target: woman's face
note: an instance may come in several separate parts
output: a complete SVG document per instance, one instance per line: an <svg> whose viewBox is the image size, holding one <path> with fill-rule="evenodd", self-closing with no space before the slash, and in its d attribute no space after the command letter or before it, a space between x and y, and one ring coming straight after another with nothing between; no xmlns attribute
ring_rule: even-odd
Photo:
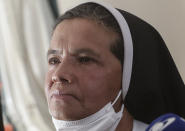
<svg viewBox="0 0 185 131"><path fill-rule="evenodd" d="M58 25L54 31L51 41L50 47L48 51L48 69L46 77L45 86L45 91L48 103L49 108L51 115L57 119L64 120L76 120L81 119L90 115L96 112L108 103L114 100L120 90L121 86L122 75L121 64L119 60L112 54L110 50L110 46L117 38L117 34L111 31L91 20L79 18L74 18L76 19L64 20Z"/></svg>

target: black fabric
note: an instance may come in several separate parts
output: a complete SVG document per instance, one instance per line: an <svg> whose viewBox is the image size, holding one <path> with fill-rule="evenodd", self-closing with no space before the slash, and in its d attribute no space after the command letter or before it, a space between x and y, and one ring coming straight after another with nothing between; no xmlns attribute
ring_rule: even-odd
<svg viewBox="0 0 185 131"><path fill-rule="evenodd" d="M133 117L138 120L148 123L153 122L151 121L163 114L171 112L185 118L185 86L181 78L173 60L163 40L158 32L150 25L139 18L127 12L119 10L125 18L129 26L131 32L133 43L134 52L133 61L133 66L130 86L124 102L126 107Z"/></svg>

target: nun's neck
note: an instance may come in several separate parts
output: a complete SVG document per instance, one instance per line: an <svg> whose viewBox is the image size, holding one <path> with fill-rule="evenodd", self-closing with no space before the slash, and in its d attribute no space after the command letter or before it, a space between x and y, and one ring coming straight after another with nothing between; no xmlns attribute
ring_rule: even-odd
<svg viewBox="0 0 185 131"><path fill-rule="evenodd" d="M121 119L119 124L118 125L116 129L116 131L124 131L122 130L127 131L132 131L133 127L133 118L129 112L128 112L126 108L124 108L122 119Z"/></svg>
<svg viewBox="0 0 185 131"><path fill-rule="evenodd" d="M126 107L124 107L123 114L121 119L116 129L116 131L124 131L122 130L127 131L132 131L133 127L133 118L129 112L127 111ZM121 109L121 105L122 107L123 101L121 97L120 97L113 107L114 107L115 111L115 112L119 112Z"/></svg>

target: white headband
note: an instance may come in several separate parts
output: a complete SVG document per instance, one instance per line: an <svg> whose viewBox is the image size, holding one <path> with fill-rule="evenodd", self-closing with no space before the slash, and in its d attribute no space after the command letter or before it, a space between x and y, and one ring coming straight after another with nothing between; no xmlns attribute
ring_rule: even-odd
<svg viewBox="0 0 185 131"><path fill-rule="evenodd" d="M120 27L122 34L124 42L124 55L123 66L122 83L123 98L125 98L126 95L128 91L130 83L132 71L133 54L133 43L129 27L125 19L121 13L118 10L107 4L98 2L96 1L87 1L90 2L95 3L100 5L107 9L115 18L117 21Z"/></svg>

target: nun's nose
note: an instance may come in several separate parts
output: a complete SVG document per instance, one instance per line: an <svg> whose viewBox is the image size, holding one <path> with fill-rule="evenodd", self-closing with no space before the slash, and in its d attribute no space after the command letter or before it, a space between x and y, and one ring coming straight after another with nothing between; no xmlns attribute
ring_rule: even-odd
<svg viewBox="0 0 185 131"><path fill-rule="evenodd" d="M52 78L52 82L57 83L58 82L59 83L66 84L70 84L72 82L71 69L70 70L71 66L70 66L65 62L66 63L62 62L56 67L56 68L53 74L51 80Z"/></svg>

